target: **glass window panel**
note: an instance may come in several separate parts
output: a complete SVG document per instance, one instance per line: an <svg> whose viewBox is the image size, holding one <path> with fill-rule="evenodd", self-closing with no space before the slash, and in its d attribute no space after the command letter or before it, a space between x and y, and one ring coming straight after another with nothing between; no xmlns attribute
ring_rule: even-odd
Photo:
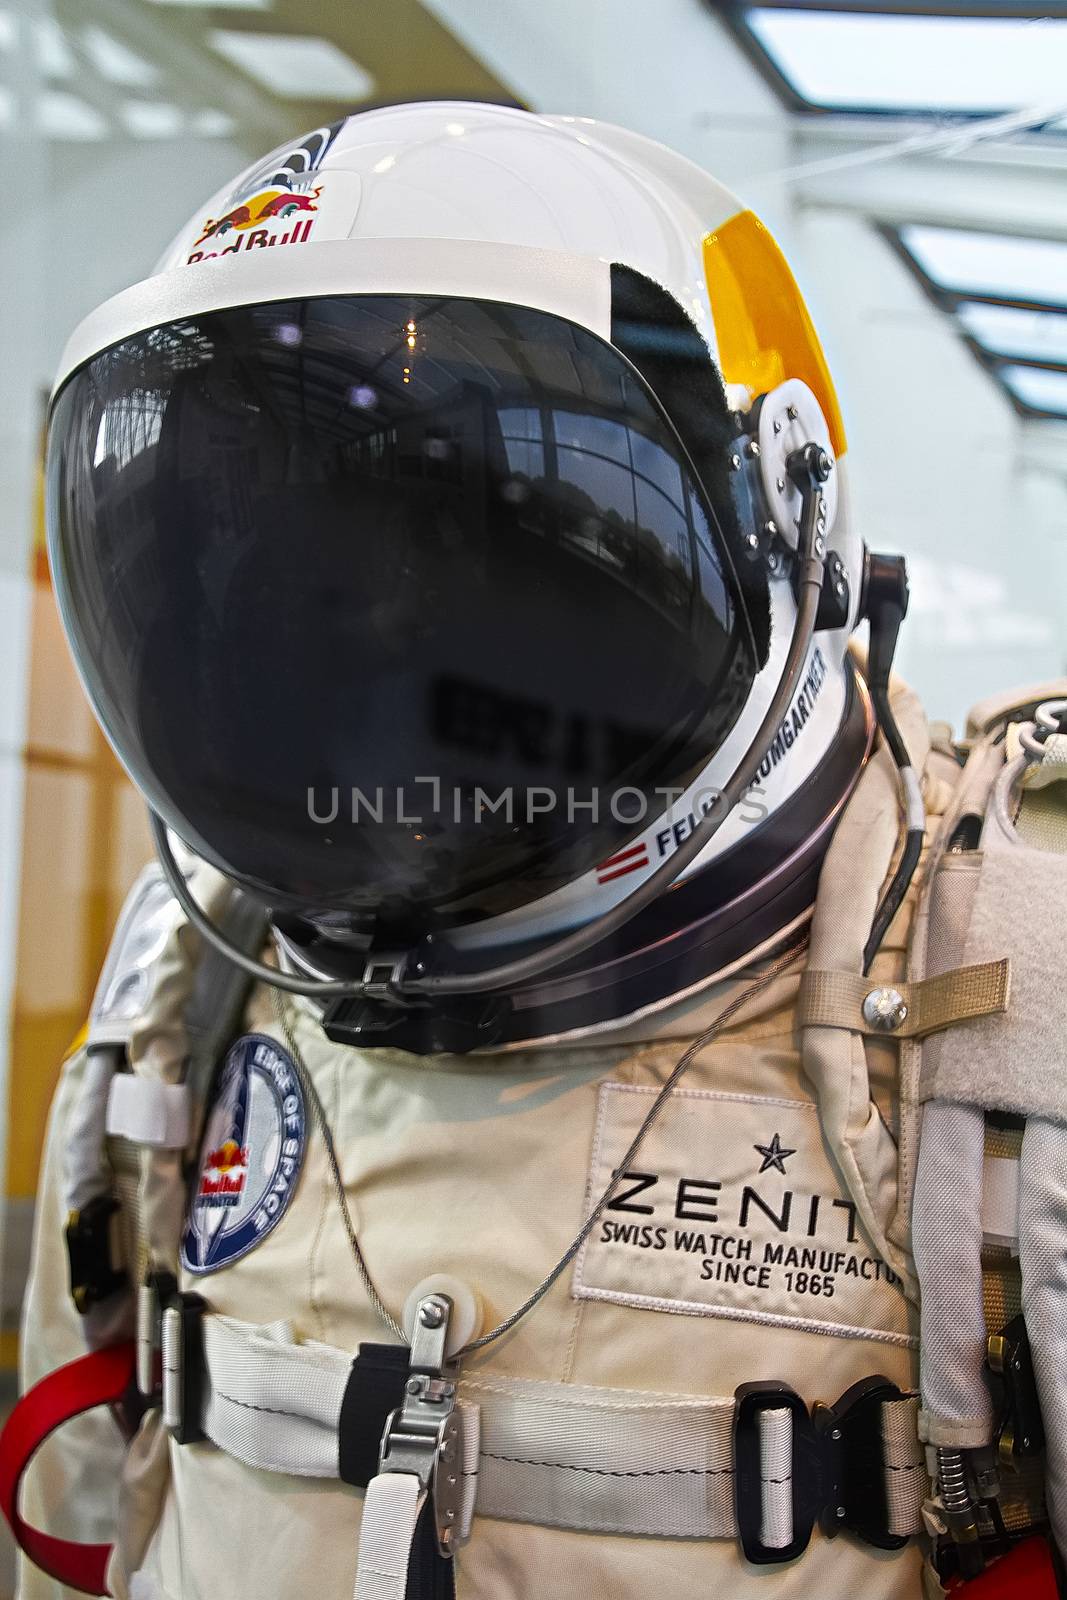
<svg viewBox="0 0 1067 1600"><path fill-rule="evenodd" d="M966 331L981 345L992 354L1067 365L1067 314L1036 311L1018 307L975 303L960 304L957 314Z"/></svg>
<svg viewBox="0 0 1067 1600"><path fill-rule="evenodd" d="M1007 111L1047 101L1061 102L1067 71L1067 20L886 15L752 7L747 13L748 26L788 83L801 98L819 107L906 111L943 110L973 113Z"/></svg>
<svg viewBox="0 0 1067 1600"><path fill-rule="evenodd" d="M927 276L938 286L959 292L995 296L1008 300L1025 300L1067 305L1067 243L1057 241L910 224L901 230L901 240Z"/></svg>
<svg viewBox="0 0 1067 1600"><path fill-rule="evenodd" d="M1011 392L1026 405L1040 411L1067 416L1067 372L1022 366L1007 366L1001 370L1000 376Z"/></svg>

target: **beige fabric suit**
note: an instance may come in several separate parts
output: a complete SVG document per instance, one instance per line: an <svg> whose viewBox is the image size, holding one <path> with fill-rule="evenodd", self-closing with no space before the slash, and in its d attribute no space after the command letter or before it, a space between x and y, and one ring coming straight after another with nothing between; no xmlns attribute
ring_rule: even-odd
<svg viewBox="0 0 1067 1600"><path fill-rule="evenodd" d="M579 1261L528 1318L465 1367L474 1390L501 1375L689 1395L729 1396L740 1383L772 1377L827 1403L875 1372L909 1388L917 1380L916 1324L905 1230L898 1215L897 1156L901 1123L895 1047L862 1043L836 1030L795 1030L793 1010L802 958L699 1054L637 1162L643 1187L604 1219ZM654 1090L742 980L739 974L693 1002L611 1036L511 1053L424 1059L389 1051L365 1052L328 1043L309 1005L290 1005L289 1023L333 1129L349 1206L378 1289L396 1315L419 1280L447 1271L477 1290L489 1328L519 1305L565 1251ZM127 1461L121 1548L113 1564L113 1591L161 1600L214 1600L219 1594L349 1600L355 1572L361 1492L341 1484L285 1478L245 1467L210 1445L174 1446L150 1420ZM625 1538L480 1519L457 1564L459 1600L638 1600L661 1593L687 1600L709 1594L914 1600L924 1591L920 1550L889 1554L819 1537L793 1566L748 1569L735 1543ZM311 1131L293 1200L281 1221L251 1252L221 1270L186 1280L217 1311L255 1323L290 1322L294 1335L349 1350L386 1337L361 1289L318 1133ZM896 775L880 750L863 773L825 864L809 960L854 969L900 834ZM82 1347L67 1297L55 1167L81 1058L67 1063L53 1113L24 1331L24 1379L31 1381ZM103 1537L122 1451L111 1421L100 1416L68 1432L25 1492L26 1514L57 1532ZM923 781L932 830L948 799L955 763L929 750L925 722L913 696L899 689L896 710ZM904 908L877 962L876 975L899 975L910 910ZM246 1026L283 1041L268 993L255 991ZM62 1591L32 1571L22 1574L22 1600L57 1600Z"/></svg>

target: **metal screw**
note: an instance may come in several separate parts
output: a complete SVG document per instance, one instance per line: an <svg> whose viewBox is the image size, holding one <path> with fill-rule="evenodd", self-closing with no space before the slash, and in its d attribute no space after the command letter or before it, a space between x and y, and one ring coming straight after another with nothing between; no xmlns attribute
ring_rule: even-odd
<svg viewBox="0 0 1067 1600"><path fill-rule="evenodd" d="M862 1014L868 1025L879 1031L890 1032L901 1026L908 1016L908 1006L899 990L888 986L871 990L862 1002Z"/></svg>
<svg viewBox="0 0 1067 1600"><path fill-rule="evenodd" d="M794 405L790 405L787 409L787 416L790 421L796 421L799 416L798 408Z"/></svg>
<svg viewBox="0 0 1067 1600"><path fill-rule="evenodd" d="M773 574L778 572L780 564L779 558L776 552L772 551L767 554L767 562L768 570Z"/></svg>
<svg viewBox="0 0 1067 1600"><path fill-rule="evenodd" d="M759 548L759 539L757 534L750 532L745 539L745 544L748 550L755 551Z"/></svg>
<svg viewBox="0 0 1067 1600"><path fill-rule="evenodd" d="M444 1512L445 1520L450 1523L455 1521L456 1514L454 1510L449 1509Z"/></svg>
<svg viewBox="0 0 1067 1600"><path fill-rule="evenodd" d="M776 488L780 493L785 491L786 485L786 480L782 477L778 477L776 480Z"/></svg>
<svg viewBox="0 0 1067 1600"><path fill-rule="evenodd" d="M420 1378L412 1376L408 1379L405 1386L407 1393L413 1396L420 1394L422 1390L422 1382Z"/></svg>
<svg viewBox="0 0 1067 1600"><path fill-rule="evenodd" d="M745 446L745 452L750 459L758 459L761 453L759 443L754 439L750 439Z"/></svg>
<svg viewBox="0 0 1067 1600"><path fill-rule="evenodd" d="M775 435L779 435L782 430L782 424L780 420L775 420L773 424L773 431Z"/></svg>
<svg viewBox="0 0 1067 1600"><path fill-rule="evenodd" d="M835 592L840 598L844 598L847 593L847 586L844 581L840 580L835 585Z"/></svg>
<svg viewBox="0 0 1067 1600"><path fill-rule="evenodd" d="M764 532L770 537L776 537L779 531L776 523L772 520L768 520L764 525Z"/></svg>
<svg viewBox="0 0 1067 1600"><path fill-rule="evenodd" d="M733 471L737 471L741 469L742 463L742 459L740 455L735 453L730 456L730 466Z"/></svg>
<svg viewBox="0 0 1067 1600"><path fill-rule="evenodd" d="M419 1316L423 1326L432 1329L439 1328L445 1320L446 1308L440 1300L428 1300L420 1308Z"/></svg>
<svg viewBox="0 0 1067 1600"><path fill-rule="evenodd" d="M822 534L818 534L814 542L814 549L816 556L821 557L825 554L825 541Z"/></svg>
<svg viewBox="0 0 1067 1600"><path fill-rule="evenodd" d="M830 1437L833 1442L840 1442L842 1436L840 1428L834 1428L831 1432Z"/></svg>
<svg viewBox="0 0 1067 1600"><path fill-rule="evenodd" d="M836 1515L839 1520L844 1520L847 1514L846 1509L843 1505L839 1505L836 1509Z"/></svg>

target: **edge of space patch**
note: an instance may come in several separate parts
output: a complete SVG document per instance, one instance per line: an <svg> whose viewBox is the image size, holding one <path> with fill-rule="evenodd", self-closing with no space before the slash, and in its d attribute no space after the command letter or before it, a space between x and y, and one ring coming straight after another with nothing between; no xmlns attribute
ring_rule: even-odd
<svg viewBox="0 0 1067 1600"><path fill-rule="evenodd" d="M195 1188L190 1201L181 1247L181 1260L187 1271L201 1276L236 1262L267 1238L285 1214L299 1178L306 1144L306 1110L302 1086L291 1056L273 1038L255 1033L241 1036L228 1051L205 1126Z"/></svg>

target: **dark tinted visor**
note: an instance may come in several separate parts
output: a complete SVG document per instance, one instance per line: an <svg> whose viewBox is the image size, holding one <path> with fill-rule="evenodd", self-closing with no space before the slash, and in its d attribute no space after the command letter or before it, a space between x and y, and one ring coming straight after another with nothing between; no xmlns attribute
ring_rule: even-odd
<svg viewBox="0 0 1067 1600"><path fill-rule="evenodd" d="M647 819L666 808L654 789L685 785L724 739L747 695L754 671L750 636L712 505L656 401L621 353L584 329L533 309L469 300L394 296L326 298L225 309L139 333L78 369L57 397L51 421L48 468L49 541L59 605L87 688L112 744L152 806L196 850L280 907L340 911L410 929L519 906L590 869L635 835L641 795Z"/></svg>

